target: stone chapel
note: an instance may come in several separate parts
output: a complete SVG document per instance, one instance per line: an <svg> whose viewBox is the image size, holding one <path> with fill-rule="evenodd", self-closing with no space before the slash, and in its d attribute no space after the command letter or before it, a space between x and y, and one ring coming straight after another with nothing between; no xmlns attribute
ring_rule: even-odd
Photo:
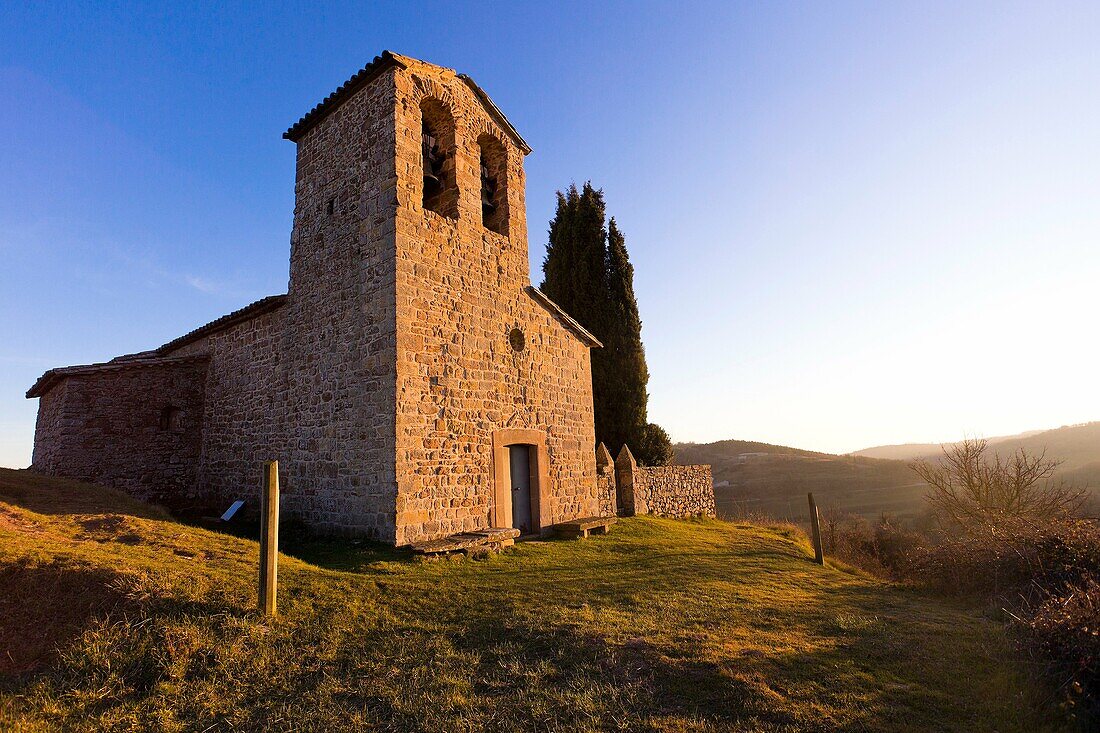
<svg viewBox="0 0 1100 733"><path fill-rule="evenodd" d="M534 534L560 522L605 513L597 480L590 353L600 342L530 283L525 206L524 158L531 149L481 87L462 73L385 51L294 124L283 136L298 146L288 293L263 299L149 351L119 357L109 362L49 370L26 394L40 400L32 468L40 472L102 482L181 512L208 510L257 495L263 460L279 459L285 512L322 531L363 535L398 545L489 527L512 527Z"/></svg>

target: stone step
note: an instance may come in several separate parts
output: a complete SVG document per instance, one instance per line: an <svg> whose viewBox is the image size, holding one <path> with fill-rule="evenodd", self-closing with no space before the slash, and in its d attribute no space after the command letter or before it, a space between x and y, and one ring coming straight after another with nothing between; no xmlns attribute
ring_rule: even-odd
<svg viewBox="0 0 1100 733"><path fill-rule="evenodd" d="M412 544L411 549L416 554L427 556L439 556L457 553L472 554L485 551L499 552L506 547L513 545L515 539L520 533L518 529L510 528L488 528L460 533L437 539Z"/></svg>

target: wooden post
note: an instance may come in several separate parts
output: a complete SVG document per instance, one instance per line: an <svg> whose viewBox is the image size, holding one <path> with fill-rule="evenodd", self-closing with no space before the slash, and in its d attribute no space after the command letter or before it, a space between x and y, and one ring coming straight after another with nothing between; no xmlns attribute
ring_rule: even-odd
<svg viewBox="0 0 1100 733"><path fill-rule="evenodd" d="M815 554L815 562L820 565L824 565L824 561L820 523L819 512L812 492L808 494L809 509L812 533L812 538Z"/></svg>
<svg viewBox="0 0 1100 733"><path fill-rule="evenodd" d="M260 555L259 590L259 610L266 616L276 616L277 572L279 514L279 492L278 461L269 461L264 463L264 476L261 500Z"/></svg>

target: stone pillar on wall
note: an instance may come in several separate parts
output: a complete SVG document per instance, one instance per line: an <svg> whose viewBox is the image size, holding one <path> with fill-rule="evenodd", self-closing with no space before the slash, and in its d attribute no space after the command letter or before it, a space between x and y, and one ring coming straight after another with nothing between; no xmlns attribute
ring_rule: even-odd
<svg viewBox="0 0 1100 733"><path fill-rule="evenodd" d="M604 475L609 473L614 463L611 455L605 444L601 442L596 449L596 465L598 475Z"/></svg>
<svg viewBox="0 0 1100 733"><path fill-rule="evenodd" d="M644 483L639 480L637 463L627 445L624 445L615 461L616 484L621 510L625 516L630 516L648 513L648 507L645 497Z"/></svg>

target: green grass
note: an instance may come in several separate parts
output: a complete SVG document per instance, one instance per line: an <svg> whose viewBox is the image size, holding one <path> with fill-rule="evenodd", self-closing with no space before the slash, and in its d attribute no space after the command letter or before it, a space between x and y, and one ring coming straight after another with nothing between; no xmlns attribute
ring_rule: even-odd
<svg viewBox="0 0 1100 733"><path fill-rule="evenodd" d="M804 537L794 528L640 518L621 521L609 536L580 541L530 542L487 560L418 562L399 551L341 541L302 543L280 559L279 619L269 623L255 616L256 543L175 523L160 512L100 488L0 469L0 659L0 730L316 730L471 731L475 730L858 731L1028 731L1060 729L1035 711L1039 701L997 624L969 610L843 568L814 566Z"/></svg>

